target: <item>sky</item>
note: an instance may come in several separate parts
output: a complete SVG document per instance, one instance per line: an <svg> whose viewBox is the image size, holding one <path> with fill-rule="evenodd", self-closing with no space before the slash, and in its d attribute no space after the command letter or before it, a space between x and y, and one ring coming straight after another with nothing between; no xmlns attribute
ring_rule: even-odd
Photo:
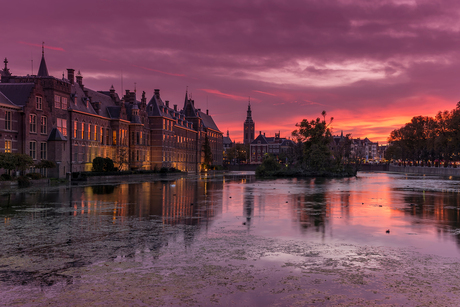
<svg viewBox="0 0 460 307"><path fill-rule="evenodd" d="M156 89L160 89L161 98L182 109L187 88L197 108L208 109L220 130L237 142L241 142L249 99L257 136L260 131L270 137L280 130L282 137L289 137L299 121L316 119L324 109L333 119L332 126L334 134L342 133L385 143L390 132L406 123L415 115L434 116L438 111L454 109L460 98L460 1L370 0L362 1L340 0L301 1L239 0L226 1L210 0L159 1L143 0L81 0L77 1L17 0L2 2L2 16L0 20L0 58L8 58L10 71L15 75L37 74L41 54L41 43L45 42L45 56L49 73L59 78L68 67L81 71L84 85L94 90L107 90L113 85L118 93L136 88L138 100L144 90L149 101Z"/></svg>

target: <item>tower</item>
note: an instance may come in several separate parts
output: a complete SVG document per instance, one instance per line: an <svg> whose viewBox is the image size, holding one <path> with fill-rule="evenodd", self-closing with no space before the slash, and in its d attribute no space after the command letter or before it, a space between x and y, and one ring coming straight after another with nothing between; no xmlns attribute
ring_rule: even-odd
<svg viewBox="0 0 460 307"><path fill-rule="evenodd" d="M254 140L255 124L252 118L252 114L250 102L248 104L247 117L244 123L244 137L243 135L244 143L245 145L249 144Z"/></svg>

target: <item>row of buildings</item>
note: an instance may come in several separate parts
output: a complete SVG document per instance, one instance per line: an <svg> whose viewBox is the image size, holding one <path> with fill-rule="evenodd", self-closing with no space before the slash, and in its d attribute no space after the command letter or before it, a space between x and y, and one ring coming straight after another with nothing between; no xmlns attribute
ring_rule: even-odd
<svg viewBox="0 0 460 307"><path fill-rule="evenodd" d="M7 58L1 71L0 94L0 152L22 153L30 155L35 161L46 160L56 161L57 167L48 171L48 176L61 178L72 172L90 171L94 157L108 157L115 161L122 169L136 169L151 170L163 167L173 167L182 171L193 172L200 171L204 159L203 146L207 139L212 152L213 165L222 165L223 155L223 134L218 128L209 112L196 108L193 100L189 98L186 91L182 109L161 98L159 89L155 89L152 97L148 101L144 91L138 101L135 93L127 90L121 98L113 87L106 91L97 91L87 88L83 82L83 76L72 69L67 69L67 78L57 78L49 75L42 47L42 57L37 75L15 76L9 71ZM43 173L47 170L36 170Z"/></svg>
<svg viewBox="0 0 460 307"><path fill-rule="evenodd" d="M248 106L246 119L243 125L243 144L249 147L249 163L254 164L258 164L262 163L265 154L270 154L279 157L283 154L287 154L291 153L295 144L290 138L282 138L279 132L272 137L269 137L260 131L259 135L255 136L255 123L252 117L252 112L250 102ZM356 138L351 140L350 148L350 158L357 159L361 159L365 161L379 161L383 159L385 155L386 145L381 145L377 142L373 142L366 138L362 139ZM333 141L330 145L332 150L340 146L344 139L343 133L339 136L333 136ZM224 139L224 151L234 145L231 140L227 130L227 135Z"/></svg>

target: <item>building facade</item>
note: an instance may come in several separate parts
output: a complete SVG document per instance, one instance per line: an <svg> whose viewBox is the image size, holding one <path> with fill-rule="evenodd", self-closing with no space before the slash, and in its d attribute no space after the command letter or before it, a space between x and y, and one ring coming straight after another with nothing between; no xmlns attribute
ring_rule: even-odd
<svg viewBox="0 0 460 307"><path fill-rule="evenodd" d="M90 171L94 157L109 157L122 169L137 169L152 170L164 167L172 167L184 171L199 171L204 158L202 148L206 136L209 140L213 156L213 165L222 165L223 155L223 134L218 128L208 111L204 112L195 108L193 101L186 96L183 109L179 110L175 104L172 108L168 101L162 101L159 90L155 88L153 96L148 102L144 91L139 102L136 98L136 93L127 90L121 98L112 87L107 91L95 91L84 86L83 77L79 72L75 75L75 69L67 69L67 78L60 79L49 75L42 48L42 58L37 75L27 76L13 76L10 72L5 59L0 81L0 152L27 153L37 162L41 160L55 161L58 167L48 170L48 176L62 178L73 172Z"/></svg>
<svg viewBox="0 0 460 307"><path fill-rule="evenodd" d="M289 139L280 137L280 133L275 133L275 137L266 137L265 133L260 132L257 138L251 142L250 147L250 164L258 164L262 163L265 156L265 154L273 155L277 158L279 158L281 154L287 154L291 152L294 145L293 141Z"/></svg>

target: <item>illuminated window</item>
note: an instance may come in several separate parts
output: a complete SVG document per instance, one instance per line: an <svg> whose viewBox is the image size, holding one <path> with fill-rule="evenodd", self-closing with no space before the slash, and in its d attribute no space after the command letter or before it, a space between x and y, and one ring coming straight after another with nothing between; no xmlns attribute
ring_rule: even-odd
<svg viewBox="0 0 460 307"><path fill-rule="evenodd" d="M115 145L117 144L117 132L115 131L113 131L112 140L112 144Z"/></svg>
<svg viewBox="0 0 460 307"><path fill-rule="evenodd" d="M5 140L5 153L11 153L12 151L12 141L10 140Z"/></svg>
<svg viewBox="0 0 460 307"><path fill-rule="evenodd" d="M29 154L31 158L35 160L36 158L36 143L35 141L31 141L30 143L29 141Z"/></svg>
<svg viewBox="0 0 460 307"><path fill-rule="evenodd" d="M67 120L65 119L57 118L57 127L60 132L65 136L67 136Z"/></svg>
<svg viewBox="0 0 460 307"><path fill-rule="evenodd" d="M11 111L5 111L5 130L11 130L12 125L11 124Z"/></svg>
<svg viewBox="0 0 460 307"><path fill-rule="evenodd" d="M40 143L40 159L45 160L47 159L47 143Z"/></svg>
<svg viewBox="0 0 460 307"><path fill-rule="evenodd" d="M85 133L85 123L82 122L81 125L81 139L84 139Z"/></svg>
<svg viewBox="0 0 460 307"><path fill-rule="evenodd" d="M97 125L94 125L94 132L93 130L94 134L94 140L97 141Z"/></svg>
<svg viewBox="0 0 460 307"><path fill-rule="evenodd" d="M92 125L90 124L88 124L88 128L87 133L88 131L87 139L90 140L91 140L91 133Z"/></svg>
<svg viewBox="0 0 460 307"><path fill-rule="evenodd" d="M47 134L47 117L43 116L41 117L40 126L40 133L45 134Z"/></svg>
<svg viewBox="0 0 460 307"><path fill-rule="evenodd" d="M32 133L36 133L36 115L34 114L30 114L29 117L29 131Z"/></svg>
<svg viewBox="0 0 460 307"><path fill-rule="evenodd" d="M104 130L103 127L100 127L100 140L102 145L104 143L104 139L103 134Z"/></svg>
<svg viewBox="0 0 460 307"><path fill-rule="evenodd" d="M61 107L60 99L60 96L56 95L54 96L55 108L58 109Z"/></svg>
<svg viewBox="0 0 460 307"><path fill-rule="evenodd" d="M74 122L73 137L76 138L77 138L78 122L76 121Z"/></svg>
<svg viewBox="0 0 460 307"><path fill-rule="evenodd" d="M38 110L42 110L42 97L36 96L36 109Z"/></svg>

